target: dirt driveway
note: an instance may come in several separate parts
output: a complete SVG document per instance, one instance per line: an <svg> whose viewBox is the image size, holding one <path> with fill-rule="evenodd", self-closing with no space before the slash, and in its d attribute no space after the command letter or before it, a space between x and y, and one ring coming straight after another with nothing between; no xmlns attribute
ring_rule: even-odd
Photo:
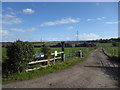
<svg viewBox="0 0 120 90"><path fill-rule="evenodd" d="M29 80L18 82L13 83L4 85L3 84L3 88L116 88L117 86L117 77L115 76L117 71L117 65L113 64L109 61L107 56L105 56L101 48L100 48L91 53L90 55L86 60L81 63L78 64L69 68L55 72L51 73L47 75L41 76L37 78Z"/></svg>

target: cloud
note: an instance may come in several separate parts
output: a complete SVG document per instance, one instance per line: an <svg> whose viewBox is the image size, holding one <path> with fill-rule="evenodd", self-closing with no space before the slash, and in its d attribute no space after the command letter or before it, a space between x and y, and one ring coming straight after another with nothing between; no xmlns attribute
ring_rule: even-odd
<svg viewBox="0 0 120 90"><path fill-rule="evenodd" d="M97 18L97 20L102 20L107 18L105 17L99 17L101 18Z"/></svg>
<svg viewBox="0 0 120 90"><path fill-rule="evenodd" d="M12 28L14 29L10 29L11 31L20 32L26 32L22 29Z"/></svg>
<svg viewBox="0 0 120 90"><path fill-rule="evenodd" d="M84 34L79 34L78 38L79 36L79 40L94 40L102 38L98 35L93 33L82 33ZM57 38L59 37L49 38L44 38L43 41L72 41L76 40L76 36L78 35L76 35L72 37L65 37L67 36L61 37Z"/></svg>
<svg viewBox="0 0 120 90"><path fill-rule="evenodd" d="M15 18L9 21L3 20L2 23L3 25L7 25L18 24L22 23L22 20L19 18Z"/></svg>
<svg viewBox="0 0 120 90"><path fill-rule="evenodd" d="M74 39L70 37L62 37L64 38L58 37L60 38L56 37L57 38L54 37L52 38L44 38L43 41L72 41Z"/></svg>
<svg viewBox="0 0 120 90"><path fill-rule="evenodd" d="M5 36L9 35L8 31L6 30L0 30L0 34L1 36Z"/></svg>
<svg viewBox="0 0 120 90"><path fill-rule="evenodd" d="M84 34L79 34L78 36L80 41L81 40L94 40L102 38L98 35L93 33L82 33ZM77 35L76 34L76 36L77 36Z"/></svg>
<svg viewBox="0 0 120 90"><path fill-rule="evenodd" d="M105 24L118 24L120 21L116 21L114 22L105 22Z"/></svg>
<svg viewBox="0 0 120 90"><path fill-rule="evenodd" d="M2 42L5 38L9 36L9 32L6 30L2 30L1 28L0 33L0 42Z"/></svg>
<svg viewBox="0 0 120 90"><path fill-rule="evenodd" d="M101 5L99 4L101 3L96 3L97 6Z"/></svg>
<svg viewBox="0 0 120 90"><path fill-rule="evenodd" d="M4 15L3 14L3 18L15 18L15 16L8 14Z"/></svg>
<svg viewBox="0 0 120 90"><path fill-rule="evenodd" d="M64 18L64 19L53 21L43 23L39 26L45 27L46 26L51 26L64 24L75 23L76 23L80 22L80 18L72 19L74 18Z"/></svg>
<svg viewBox="0 0 120 90"><path fill-rule="evenodd" d="M99 17L95 19L87 19L87 21L99 20L103 20L107 18L105 17Z"/></svg>
<svg viewBox="0 0 120 90"><path fill-rule="evenodd" d="M25 9L23 9L23 13L27 14L31 14L35 12L35 11L29 8Z"/></svg>
<svg viewBox="0 0 120 90"><path fill-rule="evenodd" d="M68 30L73 30L75 28L72 26L67 27Z"/></svg>
<svg viewBox="0 0 120 90"><path fill-rule="evenodd" d="M78 38L79 36L79 40L94 40L102 38L98 35L93 33L82 33L84 34L79 34ZM49 38L44 38L43 41L72 41L76 40L76 36L78 35L76 35L72 37L65 37L67 36L61 37L57 38L59 37Z"/></svg>
<svg viewBox="0 0 120 90"><path fill-rule="evenodd" d="M14 15L6 14L7 15L3 15L3 19L2 24L5 25L6 25L19 24L23 22L22 19L15 16Z"/></svg>
<svg viewBox="0 0 120 90"><path fill-rule="evenodd" d="M34 28L24 29L12 28L14 29L10 29L10 31L19 32L31 32L37 30L37 28Z"/></svg>
<svg viewBox="0 0 120 90"><path fill-rule="evenodd" d="M17 14L14 12L10 12L10 14L15 15Z"/></svg>
<svg viewBox="0 0 120 90"><path fill-rule="evenodd" d="M91 21L95 19L87 19L87 21Z"/></svg>
<svg viewBox="0 0 120 90"><path fill-rule="evenodd" d="M8 7L7 10L13 11L13 8Z"/></svg>

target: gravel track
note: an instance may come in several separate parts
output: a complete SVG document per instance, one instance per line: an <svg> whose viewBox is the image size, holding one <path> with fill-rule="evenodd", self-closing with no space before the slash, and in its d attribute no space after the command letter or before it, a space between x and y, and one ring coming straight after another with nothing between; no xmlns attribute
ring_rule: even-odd
<svg viewBox="0 0 120 90"><path fill-rule="evenodd" d="M3 88L115 88L119 87L116 85L118 84L117 79L117 75L116 77L118 65L114 64L110 62L108 57L103 53L102 48L99 48L90 54L88 58L82 62L75 65L69 68L55 72L42 76L38 77L34 79L28 80L17 82L12 83L4 85L3 84Z"/></svg>

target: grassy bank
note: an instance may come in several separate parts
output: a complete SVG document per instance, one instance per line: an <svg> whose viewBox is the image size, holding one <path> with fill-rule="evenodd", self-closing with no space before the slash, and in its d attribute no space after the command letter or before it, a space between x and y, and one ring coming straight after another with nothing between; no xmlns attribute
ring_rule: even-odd
<svg viewBox="0 0 120 90"><path fill-rule="evenodd" d="M112 43L101 43L98 45L104 48L104 52L107 56L111 57L116 56L114 57L118 57L118 46L112 46Z"/></svg>
<svg viewBox="0 0 120 90"><path fill-rule="evenodd" d="M23 73L15 74L10 76L6 78L2 78L2 83L5 84L13 82L26 80L30 79L43 75L54 72L55 71L61 70L62 69L67 68L81 62L81 61L85 60L92 51L96 49L90 49L92 50L87 53L86 54L83 58L74 58L73 60L69 61L67 61L54 65L44 68L41 68L37 70Z"/></svg>
<svg viewBox="0 0 120 90"><path fill-rule="evenodd" d="M118 50L118 46L112 46L112 43L104 43L99 45L103 47L103 51L106 56L107 56L113 61L117 63L118 61L118 55L119 57Z"/></svg>

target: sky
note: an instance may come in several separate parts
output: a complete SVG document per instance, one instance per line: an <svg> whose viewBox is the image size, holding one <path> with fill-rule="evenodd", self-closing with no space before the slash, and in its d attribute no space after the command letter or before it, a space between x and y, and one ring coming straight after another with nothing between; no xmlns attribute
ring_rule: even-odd
<svg viewBox="0 0 120 90"><path fill-rule="evenodd" d="M116 2L2 2L2 26L0 32L1 35L2 33L2 40L3 42L14 41L18 40L34 42L43 41L68 41L77 40L77 32L78 30L78 34L79 40L88 40L105 39L114 38L118 37L118 22L119 24L118 17L118 3Z"/></svg>

